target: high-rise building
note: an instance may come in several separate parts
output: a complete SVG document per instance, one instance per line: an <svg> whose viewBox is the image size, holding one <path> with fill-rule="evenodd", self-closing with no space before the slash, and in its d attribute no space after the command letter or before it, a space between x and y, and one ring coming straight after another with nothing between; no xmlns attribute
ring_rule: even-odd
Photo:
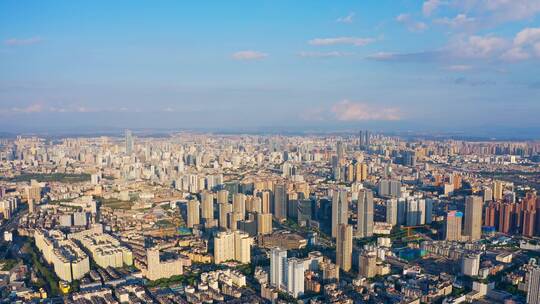
<svg viewBox="0 0 540 304"><path fill-rule="evenodd" d="M352 246L353 230L351 225L345 224L341 224L338 226L338 230L336 244L336 264L340 266L340 268L347 272L351 269L352 261Z"/></svg>
<svg viewBox="0 0 540 304"><path fill-rule="evenodd" d="M245 219L246 213L246 196L242 193L235 193L233 196L233 212L239 214L240 218L238 219L241 220Z"/></svg>
<svg viewBox="0 0 540 304"><path fill-rule="evenodd" d="M477 276L479 271L480 263L480 255L478 254L469 254L462 257L462 273L467 276Z"/></svg>
<svg viewBox="0 0 540 304"><path fill-rule="evenodd" d="M133 152L134 147L134 143L133 136L131 130L126 130L125 133L125 147L126 153L127 155L131 155Z"/></svg>
<svg viewBox="0 0 540 304"><path fill-rule="evenodd" d="M371 237L373 234L373 212L374 208L373 201L373 194L371 190L363 189L359 191L358 197L357 218L358 222L357 227L357 231L356 235L359 237Z"/></svg>
<svg viewBox="0 0 540 304"><path fill-rule="evenodd" d="M371 278L377 275L376 267L376 259L377 257L375 252L369 251L364 251L359 257L359 272L360 276L367 278Z"/></svg>
<svg viewBox="0 0 540 304"><path fill-rule="evenodd" d="M282 288L285 284L286 280L285 265L287 261L287 250L276 247L271 250L270 259L270 277L271 285L278 288Z"/></svg>
<svg viewBox="0 0 540 304"><path fill-rule="evenodd" d="M217 200L218 204L223 204L228 203L228 199L229 195L228 191L224 189L223 189L219 191L217 195Z"/></svg>
<svg viewBox="0 0 540 304"><path fill-rule="evenodd" d="M342 141L337 141L336 147L336 151L338 163L340 163L344 158L344 150L345 152L344 146Z"/></svg>
<svg viewBox="0 0 540 304"><path fill-rule="evenodd" d="M200 225L200 202L197 200L189 200L187 204L187 226L188 228L192 228L196 225Z"/></svg>
<svg viewBox="0 0 540 304"><path fill-rule="evenodd" d="M250 263L251 247L253 240L247 233L239 231L223 231L218 233L214 239L214 260L216 264L222 263L230 260L234 260L243 263Z"/></svg>
<svg viewBox="0 0 540 304"><path fill-rule="evenodd" d="M272 214L270 213L258 213L257 216L257 232L259 235L270 234L272 231Z"/></svg>
<svg viewBox="0 0 540 304"><path fill-rule="evenodd" d="M214 217L214 212L213 195L212 193L207 191L203 191L201 194L201 199L202 203L201 207L202 213L202 218L207 219L205 220L213 219Z"/></svg>
<svg viewBox="0 0 540 304"><path fill-rule="evenodd" d="M287 202L286 189L285 184L281 183L274 185L274 216L278 221L282 221L286 220L287 216Z"/></svg>
<svg viewBox="0 0 540 304"><path fill-rule="evenodd" d="M293 297L297 298L304 294L304 278L305 266L304 261L296 258L289 258L286 265L287 273L287 292L293 296Z"/></svg>
<svg viewBox="0 0 540 304"><path fill-rule="evenodd" d="M219 226L226 229L228 228L232 228L228 226L228 214L231 214L233 211L232 204L228 203L222 203L218 205L219 211Z"/></svg>
<svg viewBox="0 0 540 304"><path fill-rule="evenodd" d="M497 200L499 201L503 199L504 182L503 181L495 180L493 186L493 200Z"/></svg>
<svg viewBox="0 0 540 304"><path fill-rule="evenodd" d="M529 279L527 291L527 304L536 304L540 303L540 267L536 266L534 266L530 271L528 275Z"/></svg>
<svg viewBox="0 0 540 304"><path fill-rule="evenodd" d="M398 221L398 203L397 199L390 199L386 201L386 223L393 225L393 226L397 225Z"/></svg>
<svg viewBox="0 0 540 304"><path fill-rule="evenodd" d="M270 213L272 212L271 207L271 200L272 196L270 191L263 191L259 193L259 195L261 199L261 209L262 207L261 213Z"/></svg>
<svg viewBox="0 0 540 304"><path fill-rule="evenodd" d="M448 212L446 217L445 236L445 240L450 241L461 241L462 239L461 232L462 220L463 216L462 212L457 211L453 210L455 211L450 211Z"/></svg>
<svg viewBox="0 0 540 304"><path fill-rule="evenodd" d="M342 189L334 191L333 195L332 204L332 237L337 237L338 226L341 224L348 224L348 194L346 190Z"/></svg>
<svg viewBox="0 0 540 304"><path fill-rule="evenodd" d="M477 196L467 196L465 203L465 220L463 234L468 237L468 239L472 241L481 239L482 213L482 208L483 202L481 197Z"/></svg>
<svg viewBox="0 0 540 304"><path fill-rule="evenodd" d="M522 206L522 233L524 236L531 237L535 235L536 229L536 219L537 215L536 204L537 200L536 193L532 192L527 192L521 204Z"/></svg>

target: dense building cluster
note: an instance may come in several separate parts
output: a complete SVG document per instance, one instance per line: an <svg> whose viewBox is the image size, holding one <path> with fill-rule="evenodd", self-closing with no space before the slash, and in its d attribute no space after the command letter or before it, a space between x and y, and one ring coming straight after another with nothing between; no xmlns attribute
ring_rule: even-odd
<svg viewBox="0 0 540 304"><path fill-rule="evenodd" d="M477 301L481 303L540 303L540 268L535 261L540 257L540 199L535 192L540 186L539 142L513 142L406 139L363 131L358 134L289 136L267 135L223 135L183 133L151 138L127 130L124 137L49 138L21 137L0 141L0 210L1 222L0 291L6 303L24 303L46 298L57 303L287 303L456 303Z"/></svg>

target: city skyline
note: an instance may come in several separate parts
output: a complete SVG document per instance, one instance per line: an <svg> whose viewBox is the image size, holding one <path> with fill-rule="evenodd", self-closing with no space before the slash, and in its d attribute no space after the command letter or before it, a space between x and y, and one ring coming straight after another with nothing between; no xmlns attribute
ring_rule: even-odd
<svg viewBox="0 0 540 304"><path fill-rule="evenodd" d="M537 74L540 58L540 4L533 0L506 1L470 0L444 1L403 1L354 2L260 1L189 3L130 1L80 3L35 1L26 2L6 1L0 4L0 77L0 129L5 132L60 132L133 128L235 131L336 131L366 129L381 131L464 132L470 135L536 137L540 128L537 117L540 112L540 79Z"/></svg>

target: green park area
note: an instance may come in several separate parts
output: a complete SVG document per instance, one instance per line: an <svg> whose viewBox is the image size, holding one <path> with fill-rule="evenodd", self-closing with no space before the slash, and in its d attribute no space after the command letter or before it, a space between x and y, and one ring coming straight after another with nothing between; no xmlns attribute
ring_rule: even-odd
<svg viewBox="0 0 540 304"><path fill-rule="evenodd" d="M12 182L29 182L32 180L36 180L39 182L52 182L75 183L82 182L90 180L90 175L85 173L80 174L58 173L25 173L14 177L0 177L0 181L1 180Z"/></svg>

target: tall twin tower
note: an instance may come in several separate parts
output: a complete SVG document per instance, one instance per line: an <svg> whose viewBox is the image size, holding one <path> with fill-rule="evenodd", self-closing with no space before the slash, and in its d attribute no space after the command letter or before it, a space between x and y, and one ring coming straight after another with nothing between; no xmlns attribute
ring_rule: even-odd
<svg viewBox="0 0 540 304"><path fill-rule="evenodd" d="M359 146L361 150L367 150L370 144L371 136L370 132L367 130L363 130L365 131L359 131Z"/></svg>

